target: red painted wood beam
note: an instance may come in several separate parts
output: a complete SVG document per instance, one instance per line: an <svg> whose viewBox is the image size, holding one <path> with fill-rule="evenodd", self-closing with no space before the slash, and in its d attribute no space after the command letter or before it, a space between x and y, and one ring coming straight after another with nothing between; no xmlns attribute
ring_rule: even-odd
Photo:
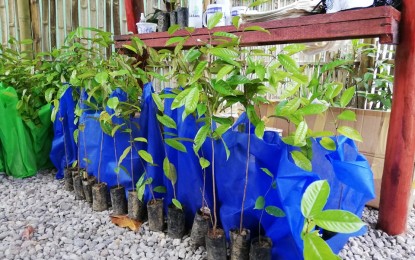
<svg viewBox="0 0 415 260"><path fill-rule="evenodd" d="M136 19L134 13L134 11L133 0L125 0L125 6L127 22L127 28L129 32L133 32L135 35L137 32L136 23Z"/></svg>
<svg viewBox="0 0 415 260"><path fill-rule="evenodd" d="M415 15L415 1L411 0L403 0L403 6L399 31L400 43L397 49L395 61L395 78L390 123L385 158L384 170L382 180L378 223L378 227L390 235L397 235L405 232L407 227L407 221L414 168L415 146Z"/></svg>
<svg viewBox="0 0 415 260"><path fill-rule="evenodd" d="M268 30L270 34L247 31L243 33L242 45L247 46L302 42L328 40L346 39L355 38L370 38L379 37L383 43L397 43L398 26L400 18L400 13L395 9L391 7L376 7L367 9L353 10L331 14L317 15L313 15L297 18L291 18L254 24L262 27ZM166 48L165 43L172 36L165 32L136 35L149 46L157 49ZM189 48L197 45L201 45L209 37L207 28L195 29L191 39L186 42L185 47ZM131 38L131 35L115 36L116 44L116 48L121 48L123 44L127 44ZM236 30L233 26L216 27L211 31L224 31L232 33L241 34L240 30ZM185 36L189 34L184 30L179 30L173 36ZM242 28L253 25L253 23L246 23Z"/></svg>

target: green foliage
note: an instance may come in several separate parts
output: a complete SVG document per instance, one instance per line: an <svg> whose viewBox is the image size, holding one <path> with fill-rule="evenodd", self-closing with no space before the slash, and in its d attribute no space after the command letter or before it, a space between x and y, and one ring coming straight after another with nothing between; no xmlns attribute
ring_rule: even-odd
<svg viewBox="0 0 415 260"><path fill-rule="evenodd" d="M361 229L365 224L360 219L360 218L350 212L342 210L333 210L329 209L323 210L326 204L330 193L330 188L328 182L324 180L316 181L309 185L303 195L301 203L301 211L305 219L303 229L301 236L304 242L304 246L303 253L304 259L341 259L334 254L328 245L320 236L318 230L315 229L317 224L321 228L329 231L343 233L352 233Z"/></svg>

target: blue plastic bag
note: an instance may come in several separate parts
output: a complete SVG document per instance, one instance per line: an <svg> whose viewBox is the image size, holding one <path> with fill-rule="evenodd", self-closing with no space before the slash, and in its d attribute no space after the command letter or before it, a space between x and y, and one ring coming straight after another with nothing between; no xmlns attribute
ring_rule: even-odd
<svg viewBox="0 0 415 260"><path fill-rule="evenodd" d="M74 123L75 116L74 118L75 103L72 96L72 89L70 86L65 92L60 100L59 107L53 126L54 136L52 142L52 146L50 154L50 158L57 170L56 178L59 179L63 178L63 172L64 168L68 165L70 166L77 158L77 145L74 139L73 134L77 127Z"/></svg>
<svg viewBox="0 0 415 260"><path fill-rule="evenodd" d="M118 130L113 137L106 134L101 130L99 121L100 111L85 110L80 118L79 122L84 125L84 131L79 131L80 166L86 169L88 173L93 175L103 182L106 182L109 188L119 185L125 187L126 192L135 188L135 184L144 171L143 164L138 156L139 144L134 142L130 151L122 162L119 172L115 172L118 167L118 160L126 148L130 146L130 141L139 136L139 119L135 118L124 119L113 116L111 121L116 124L124 124ZM126 93L117 88L109 97L117 97L121 103L127 99ZM113 109L105 108L110 115L114 113ZM125 131L128 128L132 130L131 137L129 133Z"/></svg>
<svg viewBox="0 0 415 260"><path fill-rule="evenodd" d="M266 206L274 205L281 208L287 217L277 218L264 214L261 225L266 235L273 240L273 259L302 259L303 243L300 236L304 222L300 208L302 196L309 184L320 179L328 179L331 187L331 196L325 208L337 209L340 201L335 199L341 186L344 194L341 199L340 208L348 210L360 216L364 206L367 201L374 197L372 173L366 160L358 153L353 141L343 137L339 137L339 149L335 152L327 151L315 141L313 145L313 172L304 171L295 165L289 153L296 148L289 146L282 142L277 134L273 132L265 132L263 140L258 139L253 133L254 129L251 126L251 140L249 166L249 179L245 204L243 226L250 229L253 238L258 235L258 230L260 211L253 210L257 197L266 195ZM245 115L242 115L230 132L226 132L223 137L230 150L230 157L227 162L225 152L222 144L218 142L216 148L216 173L217 179L216 186L220 203L220 214L223 228L228 236L230 228L239 228L240 217L243 189L245 182L245 171L247 154L248 132L247 126L244 133L236 132L237 126L242 123L247 125L248 121ZM339 234L327 241L336 253L344 246L350 234ZM266 168L275 176L277 189L269 189L272 180L270 176L262 172L261 168Z"/></svg>
<svg viewBox="0 0 415 260"><path fill-rule="evenodd" d="M186 217L186 226L190 228L195 214L202 206L202 200L204 200L206 206L212 207L212 190L211 167L206 168L204 172L200 165L198 157L194 154L192 141L180 141L186 148L187 152L181 152L165 144L166 152L170 162L174 164L177 172L177 177L176 192L177 198L184 206ZM165 114L175 120L178 129L164 128L165 132L171 133L164 136L164 138L171 138L175 137L193 140L202 124L197 122L193 115L188 115L183 122L182 118L183 108L171 110L173 99L165 99ZM198 155L211 161L211 150L208 138ZM164 181L167 188L166 201L165 206L171 203L173 196L172 184L165 176ZM166 93L170 93L168 89L165 89Z"/></svg>

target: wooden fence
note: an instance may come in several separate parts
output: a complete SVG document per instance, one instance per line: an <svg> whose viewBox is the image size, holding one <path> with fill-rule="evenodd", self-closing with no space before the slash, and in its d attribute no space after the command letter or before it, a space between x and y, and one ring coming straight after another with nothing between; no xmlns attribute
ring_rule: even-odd
<svg viewBox="0 0 415 260"><path fill-rule="evenodd" d="M112 32L117 35L127 33L127 29L125 15L125 0L0 0L0 39L2 44L7 44L8 38L13 37L19 40L30 38L34 38L34 49L37 51L48 51L53 47L60 47L64 42L66 36L75 28L79 26L92 27Z"/></svg>

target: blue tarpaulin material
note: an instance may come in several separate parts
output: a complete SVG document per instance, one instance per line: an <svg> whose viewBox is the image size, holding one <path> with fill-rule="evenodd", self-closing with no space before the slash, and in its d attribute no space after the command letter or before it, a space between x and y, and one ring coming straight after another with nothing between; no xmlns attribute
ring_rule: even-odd
<svg viewBox="0 0 415 260"><path fill-rule="evenodd" d="M177 172L177 182L176 187L177 199L185 206L186 222L186 226L190 228L192 223L195 212L202 207L202 199L207 205L212 206L212 185L211 170L209 166L204 173L201 168L198 157L193 153L193 142L186 141L180 141L186 148L187 152L181 152L167 145L165 145L169 161L174 164ZM177 137L193 140L198 130L204 124L196 122L196 119L191 115L187 116L183 122L182 117L184 107L172 110L171 107L173 99L167 99L165 102L165 109L164 113L172 118L177 123L177 129L164 128L164 131L176 135L166 134L165 139ZM199 156L203 157L210 161L211 159L211 147L208 139L199 153ZM173 197L173 192L171 182L165 177L165 181L167 188L166 200L169 204ZM170 90L165 90L168 94ZM206 181L205 186L204 184L204 178Z"/></svg>
<svg viewBox="0 0 415 260"><path fill-rule="evenodd" d="M302 195L311 183L320 179L327 179L332 190L325 209L344 209L361 216L365 203L374 197L373 176L368 163L364 157L358 153L357 148L353 141L341 136L334 138L338 148L335 152L324 149L317 141L313 141L313 172L307 172L296 166L289 153L296 148L283 143L276 132L265 132L262 140L253 135L254 129L252 125L248 174L249 178L245 205L243 226L250 229L254 238L260 232L273 240L273 259L302 259L302 241L300 235L304 222L300 208ZM148 143L137 144L135 151L143 149L152 155L154 161L153 165L145 163L134 152L134 181L146 170L147 177L153 178L152 188L163 185L168 189L166 194L155 193L156 198L164 198L165 210L173 197L171 182L164 176L162 167L165 156L175 165L177 172L176 194L178 200L185 206L187 227L191 225L195 213L202 205L202 196L204 176L197 157L193 154L192 143L185 140L181 141L187 149L187 153L180 152L164 144L163 138L181 137L193 139L201 126L191 114L182 122L182 109L170 110L172 99L165 100L165 113L176 121L177 129L161 129L156 117L157 108L152 98L152 84L148 83L143 88L143 103L140 118L136 119L141 128L133 136L146 137ZM230 229L239 227L247 155L248 127L244 126L245 132L237 132L238 125L249 123L244 113L230 130L222 136L230 151L230 156L227 161L224 145L221 141L214 141L216 187L220 224L228 235ZM80 121L85 123L85 137L80 133L80 148L83 155L83 140L85 140L89 161L88 170L96 176L99 151L103 151L101 168L102 180L112 185L116 183L114 146L112 137L104 134L103 149L100 149L101 133L98 120L99 113L85 113ZM277 206L284 211L286 217L276 218L265 213L261 223L261 231L258 227L261 211L253 209L258 196L265 196L266 206ZM336 254L343 247L350 235L338 234L327 241ZM206 183L205 198L208 206L212 210L212 172L211 166L206 169ZM116 148L118 158L129 144L129 135L120 131L116 136ZM211 161L211 141L208 137L198 154ZM126 174L120 173L122 186L131 187L131 178ZM152 198L148 186L145 192L145 202ZM274 180L260 169L266 167L274 176ZM129 170L128 155L124 165ZM124 93L116 92L121 101ZM276 190L270 187L275 180ZM163 132L171 133L163 136ZM351 235L362 233L363 230Z"/></svg>
<svg viewBox="0 0 415 260"><path fill-rule="evenodd" d="M71 164L77 160L77 146L73 134L77 127L74 122L75 117L74 113L75 109L75 103L72 96L72 89L70 86L65 92L60 100L59 107L53 126L54 136L52 142L52 146L50 154L50 158L57 170L56 178L59 179L63 178L64 174L63 171L66 166Z"/></svg>
<svg viewBox="0 0 415 260"><path fill-rule="evenodd" d="M81 163L81 167L86 169L89 174L93 175L103 182L107 183L109 188L119 185L125 187L126 192L131 189L135 188L135 184L144 171L143 164L138 156L138 152L140 144L133 142L132 148L123 161L118 174L114 171L118 166L118 160L126 148L130 146L132 140L139 136L139 118L133 118L125 119L113 116L111 121L115 124L124 126L119 128L113 137L102 132L99 121L100 111L85 110L80 119L80 124L84 124L85 130L79 132L79 144ZM120 89L116 89L109 97L117 97L120 102L127 101L127 94ZM106 111L111 115L115 112L107 107ZM131 135L125 130L132 129ZM87 160L82 159L87 157Z"/></svg>

